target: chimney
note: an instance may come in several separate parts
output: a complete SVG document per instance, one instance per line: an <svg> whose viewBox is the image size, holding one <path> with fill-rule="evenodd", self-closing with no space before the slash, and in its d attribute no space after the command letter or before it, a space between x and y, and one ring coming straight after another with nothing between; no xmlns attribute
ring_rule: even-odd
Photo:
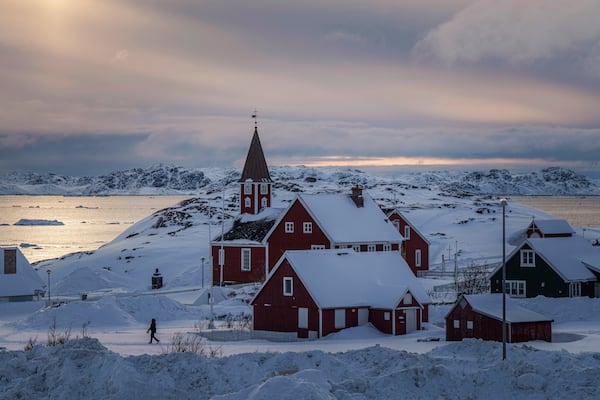
<svg viewBox="0 0 600 400"><path fill-rule="evenodd" d="M351 197L354 202L358 208L360 208L364 207L364 200L362 192L362 187L358 186L353 187L352 189L352 193Z"/></svg>

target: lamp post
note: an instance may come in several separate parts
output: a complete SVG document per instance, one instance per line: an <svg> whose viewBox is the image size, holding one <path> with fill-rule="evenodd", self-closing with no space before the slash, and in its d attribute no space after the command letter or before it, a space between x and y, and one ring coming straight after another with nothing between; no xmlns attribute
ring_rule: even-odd
<svg viewBox="0 0 600 400"><path fill-rule="evenodd" d="M203 257L201 257L202 273L202 288L204 288L204 266L205 258Z"/></svg>
<svg viewBox="0 0 600 400"><path fill-rule="evenodd" d="M48 301L50 305L51 303L51 299L50 284L50 280L51 270L49 269L47 269L48 283Z"/></svg>
<svg viewBox="0 0 600 400"><path fill-rule="evenodd" d="M506 240L505 229L506 209L507 201L504 197L500 201L502 208L502 359L505 360L506 358L506 343L507 339L506 330L506 284L505 285L506 277Z"/></svg>

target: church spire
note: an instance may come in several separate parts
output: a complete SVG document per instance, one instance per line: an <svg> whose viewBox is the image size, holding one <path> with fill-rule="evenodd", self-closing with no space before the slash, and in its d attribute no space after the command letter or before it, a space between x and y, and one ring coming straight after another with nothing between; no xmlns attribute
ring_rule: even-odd
<svg viewBox="0 0 600 400"><path fill-rule="evenodd" d="M248 152L243 170L239 182L244 182L250 179L254 182L272 182L268 169L264 154L258 134L256 116L256 110L252 117L255 121L254 132Z"/></svg>

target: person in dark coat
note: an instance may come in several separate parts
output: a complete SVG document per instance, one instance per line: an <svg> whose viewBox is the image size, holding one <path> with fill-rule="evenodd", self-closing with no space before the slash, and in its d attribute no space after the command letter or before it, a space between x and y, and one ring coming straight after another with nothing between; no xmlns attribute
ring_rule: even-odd
<svg viewBox="0 0 600 400"><path fill-rule="evenodd" d="M157 329L156 328L156 322L154 318L152 318L150 326L147 331L147 333L150 333L150 340L149 344L151 344L153 340L156 340L157 343L159 343L159 339L156 338L155 335Z"/></svg>

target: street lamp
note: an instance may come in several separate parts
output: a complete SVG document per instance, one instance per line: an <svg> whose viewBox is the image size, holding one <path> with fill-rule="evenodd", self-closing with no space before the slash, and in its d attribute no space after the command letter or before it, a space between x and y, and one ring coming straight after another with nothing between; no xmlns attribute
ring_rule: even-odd
<svg viewBox="0 0 600 400"><path fill-rule="evenodd" d="M203 257L201 257L202 269L202 288L204 288L204 266L205 258Z"/></svg>
<svg viewBox="0 0 600 400"><path fill-rule="evenodd" d="M48 283L48 300L49 304L51 304L51 300L50 285L50 280L51 270L49 269L47 269Z"/></svg>
<svg viewBox="0 0 600 400"><path fill-rule="evenodd" d="M502 341L503 345L502 350L502 359L505 360L506 358L506 340L507 342L506 333L506 282L506 238L505 229L506 209L507 201L504 197L500 201L502 208L502 273Z"/></svg>

